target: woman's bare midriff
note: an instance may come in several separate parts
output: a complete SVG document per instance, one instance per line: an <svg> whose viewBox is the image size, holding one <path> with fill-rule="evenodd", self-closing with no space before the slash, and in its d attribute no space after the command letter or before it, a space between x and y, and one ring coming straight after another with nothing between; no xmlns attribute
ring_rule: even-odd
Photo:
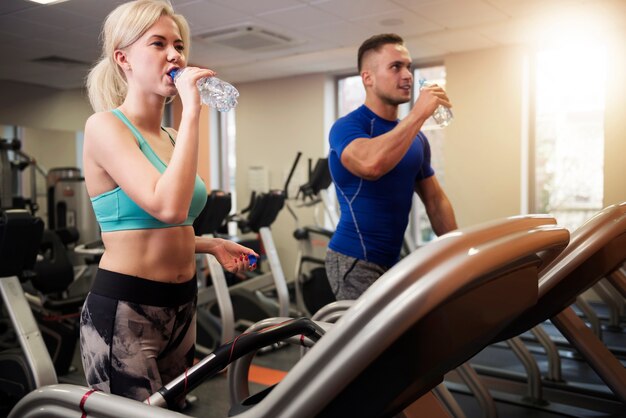
<svg viewBox="0 0 626 418"><path fill-rule="evenodd" d="M195 275L195 237L193 228L188 226L157 229L131 230L102 233L102 239L105 249L99 267L110 271L162 282L175 283L186 282Z"/></svg>

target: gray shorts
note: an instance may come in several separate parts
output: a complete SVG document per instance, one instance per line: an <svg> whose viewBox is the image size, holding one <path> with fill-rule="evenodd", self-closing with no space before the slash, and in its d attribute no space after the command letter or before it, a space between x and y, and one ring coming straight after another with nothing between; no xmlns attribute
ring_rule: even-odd
<svg viewBox="0 0 626 418"><path fill-rule="evenodd" d="M383 274L390 268L352 257L328 249L325 262L326 271L331 289L335 295L337 300L355 300L363 293Z"/></svg>

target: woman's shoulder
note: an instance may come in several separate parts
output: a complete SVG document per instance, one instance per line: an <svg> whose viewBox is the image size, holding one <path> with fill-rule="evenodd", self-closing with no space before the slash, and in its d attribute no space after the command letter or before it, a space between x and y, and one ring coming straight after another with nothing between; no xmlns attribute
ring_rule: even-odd
<svg viewBox="0 0 626 418"><path fill-rule="evenodd" d="M110 128L113 124L113 120L116 117L109 111L103 111L101 112L97 112L89 116L85 124L85 135L92 136L98 136L98 133L104 132L105 128Z"/></svg>
<svg viewBox="0 0 626 418"><path fill-rule="evenodd" d="M102 111L94 113L88 117L86 124L86 128L94 125L98 125L102 123L108 123L113 120L117 119L114 114L110 111Z"/></svg>
<svg viewBox="0 0 626 418"><path fill-rule="evenodd" d="M132 137L132 133L125 126L123 122L110 111L102 111L93 114L86 120L84 136L86 141L91 142L95 141L99 142L103 141L107 143L115 142L115 138L120 138L123 142L127 141L126 137Z"/></svg>

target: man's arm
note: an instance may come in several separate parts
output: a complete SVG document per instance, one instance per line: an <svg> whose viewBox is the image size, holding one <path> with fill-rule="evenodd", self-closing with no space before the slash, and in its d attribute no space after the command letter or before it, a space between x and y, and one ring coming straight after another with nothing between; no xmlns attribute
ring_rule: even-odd
<svg viewBox="0 0 626 418"><path fill-rule="evenodd" d="M376 180L392 170L404 156L421 127L425 119L418 120L413 115L409 115L392 130L382 135L372 138L358 138L352 141L341 153L341 164L354 175L367 180Z"/></svg>
<svg viewBox="0 0 626 418"><path fill-rule="evenodd" d="M452 206L448 198L435 175L415 183L415 190L423 202L432 227L436 235L439 236L458 228Z"/></svg>
<svg viewBox="0 0 626 418"><path fill-rule="evenodd" d="M341 163L349 171L356 176L369 180L376 180L392 170L405 155L415 137L419 132L423 124L439 105L444 104L450 106L444 90L437 86L430 88L424 89L414 106L406 117L392 130L382 135L372 138L358 138L352 141L341 153Z"/></svg>

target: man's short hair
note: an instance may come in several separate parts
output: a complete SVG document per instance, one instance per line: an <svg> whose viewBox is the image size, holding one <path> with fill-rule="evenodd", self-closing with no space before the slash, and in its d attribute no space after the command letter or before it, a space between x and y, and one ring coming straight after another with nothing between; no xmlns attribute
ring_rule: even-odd
<svg viewBox="0 0 626 418"><path fill-rule="evenodd" d="M404 41L402 37L394 33L386 33L372 36L363 42L359 48L358 53L358 69L359 73L361 72L364 55L368 52L373 50L378 52L383 46L389 44L393 44L404 45Z"/></svg>

